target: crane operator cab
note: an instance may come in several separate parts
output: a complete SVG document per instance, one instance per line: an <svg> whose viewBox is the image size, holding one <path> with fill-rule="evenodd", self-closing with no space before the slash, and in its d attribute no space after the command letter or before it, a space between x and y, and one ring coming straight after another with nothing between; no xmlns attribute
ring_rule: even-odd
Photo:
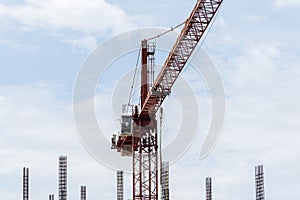
<svg viewBox="0 0 300 200"><path fill-rule="evenodd" d="M126 104L122 106L122 112L120 121L121 123L121 131L117 134L113 134L111 141L112 143L111 149L115 149L122 154L120 155L123 156L132 156L132 118L133 106L131 105Z"/></svg>

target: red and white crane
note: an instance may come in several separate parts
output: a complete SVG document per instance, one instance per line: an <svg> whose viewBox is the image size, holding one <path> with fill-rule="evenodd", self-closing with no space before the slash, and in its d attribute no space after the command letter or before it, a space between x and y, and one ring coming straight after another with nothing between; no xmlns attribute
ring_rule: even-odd
<svg viewBox="0 0 300 200"><path fill-rule="evenodd" d="M224 0L198 0L194 8L185 23L183 28L167 58L160 72L154 82L151 88L149 87L148 72L148 59L154 55L154 51L149 47L147 39L142 41L141 61L142 59L141 74L140 107L135 106L131 116L127 115L123 115L121 120L122 130L117 140L113 137L113 147L120 151L122 155L129 155L133 157L133 200L158 200L158 137L156 113L162 104L166 96L170 94L173 85L183 69L195 48L205 33L223 1ZM125 106L123 111L128 113Z"/></svg>

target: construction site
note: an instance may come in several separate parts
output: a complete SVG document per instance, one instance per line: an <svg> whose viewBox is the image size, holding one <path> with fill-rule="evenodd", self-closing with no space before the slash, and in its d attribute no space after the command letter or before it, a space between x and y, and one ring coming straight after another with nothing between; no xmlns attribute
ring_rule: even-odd
<svg viewBox="0 0 300 200"><path fill-rule="evenodd" d="M67 156L63 155L58 157L58 171L57 178L58 176L57 192L57 196L53 193L49 194L49 200L55 200L53 199L63 200L68 200L68 183ZM160 194L161 195L157 194L158 198L157 199L165 200L169 200L171 191L169 185L170 178L169 177L170 171L169 162L163 162L159 174L160 174L159 183L160 187L157 188ZM253 179L254 181L253 189L255 190L255 200L265 200L264 172L263 165L259 165L255 167ZM129 200L133 198L124 197L124 171L117 171L115 178L115 186L116 184L115 193L115 200ZM23 190L22 200L30 200L30 183L29 168L25 167L23 169L23 176L22 180L23 186L22 192ZM207 177L204 181L203 188L205 191L205 196L198 199L212 200L214 195L213 194L213 187L222 187L220 186L213 186L213 177ZM84 185L80 185L78 192L78 199L83 200L89 199L87 190L88 186Z"/></svg>
<svg viewBox="0 0 300 200"><path fill-rule="evenodd" d="M300 200L300 150L299 146L300 114L300 44L298 40L300 29L298 25L300 0L239 1L235 0L154 0L150 1L120 0L1 0L0 5L0 60L0 191L2 200L115 200L214 200Z"/></svg>
<svg viewBox="0 0 300 200"><path fill-rule="evenodd" d="M212 24L222 4L223 0L198 0L189 17L181 24L175 27L170 30L148 39L141 38L141 43L139 52L140 62L140 97L139 102L133 102L130 97L128 104L120 105L122 108L120 123L121 130L112 134L111 143L111 151L116 150L123 157L128 157L132 158L132 175L131 186L125 186L132 189L132 196L128 197L124 197L124 172L120 170L116 172L116 194L115 196L117 200L129 199L136 200L169 200L172 190L170 187L170 165L168 160L163 159L161 147L162 124L163 112L162 105L167 96L171 94L171 90L177 79L185 68L190 58L196 47L200 45L209 28ZM182 29L173 47L170 51L162 67L155 78L154 72L156 51L156 44L154 40L182 26ZM58 189L57 196L53 193L49 195L49 200L68 200L68 183L67 156L60 156L58 162ZM254 175L256 200L265 200L264 183L264 174L263 165L255 166L255 171ZM201 199L212 200L214 196L213 187L222 187L213 183L213 177L207 177L204 181L203 188L205 191L205 197L198 197ZM29 168L23 167L23 200L30 200L30 195ZM88 200L88 186L82 184L77 194L81 200ZM129 96L132 97L132 89Z"/></svg>
<svg viewBox="0 0 300 200"><path fill-rule="evenodd" d="M235 0L148 0L1 0L0 5L0 159L0 189L1 199L8 200L161 200L266 200L300 200L300 133L300 47L299 36L300 0L239 1Z"/></svg>

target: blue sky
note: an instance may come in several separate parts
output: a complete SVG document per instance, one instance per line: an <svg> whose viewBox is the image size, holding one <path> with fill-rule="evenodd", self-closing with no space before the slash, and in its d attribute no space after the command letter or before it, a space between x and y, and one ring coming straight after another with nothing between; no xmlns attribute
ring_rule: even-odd
<svg viewBox="0 0 300 200"><path fill-rule="evenodd" d="M48 0L1 0L0 5L0 54L1 58L0 89L0 133L0 192L4 199L15 199L21 197L21 168L28 165L31 169L31 199L42 199L57 191L57 156L66 153L69 157L69 199L78 199L80 185L86 183L89 199L111 199L115 197L115 172L94 161L81 145L75 130L72 113L72 97L73 85L81 65L95 46L117 34L127 31L145 27L169 27L179 24L188 16L196 1L187 0L143 1L68 0L64 1ZM297 39L300 32L298 25L300 0L241 1L233 0L225 0L217 19L202 46L216 65L223 80L227 99L226 118L222 136L215 149L209 157L204 160L198 160L199 147L202 143L203 136L199 136L184 157L171 166L171 199L195 199L204 198L204 178L211 175L214 179L214 194L216 199L254 199L253 169L256 164L265 164L266 176L266 196L270 199L288 199L292 200L300 198L299 167L300 150L298 145L300 124L299 107L300 44ZM202 95L200 112L210 114L209 96ZM200 126L200 132L205 132L209 123L203 114L203 122ZM130 178L127 174L126 188L126 197L130 197Z"/></svg>

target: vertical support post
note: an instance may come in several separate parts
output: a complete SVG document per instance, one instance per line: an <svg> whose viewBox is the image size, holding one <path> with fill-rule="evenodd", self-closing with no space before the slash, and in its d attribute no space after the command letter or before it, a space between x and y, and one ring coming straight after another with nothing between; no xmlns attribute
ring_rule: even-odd
<svg viewBox="0 0 300 200"><path fill-rule="evenodd" d="M29 168L23 167L23 200L29 200Z"/></svg>
<svg viewBox="0 0 300 200"><path fill-rule="evenodd" d="M147 58L148 54L147 47L147 40L143 40L142 43L141 59L142 63L141 70L141 107L142 107L144 103L148 93L148 71Z"/></svg>
<svg viewBox="0 0 300 200"><path fill-rule="evenodd" d="M211 177L207 177L206 180L206 200L212 200L212 178Z"/></svg>
<svg viewBox="0 0 300 200"><path fill-rule="evenodd" d="M59 193L58 191L59 200L67 200L67 156L60 156L59 159Z"/></svg>
<svg viewBox="0 0 300 200"><path fill-rule="evenodd" d="M256 200L263 200L265 199L264 188L264 178L263 165L260 165L255 167L255 178L256 194Z"/></svg>
<svg viewBox="0 0 300 200"><path fill-rule="evenodd" d="M154 149L154 162L155 160L154 166L155 174L153 174L155 182L154 184L155 188L153 190L154 192L153 193L155 194L154 199L157 200L158 200L159 186L159 180L158 163L158 135L157 126L157 122L155 119L155 128L154 132L155 130L154 143L153 147Z"/></svg>
<svg viewBox="0 0 300 200"><path fill-rule="evenodd" d="M139 185L139 189L136 191L139 192L137 196L135 193L136 197L140 200L142 200L144 199L143 182L144 168L143 167L143 155L142 134L143 134L142 130L141 123L139 123L139 130L138 134L139 139L138 156L137 155L138 159L137 167L139 171L138 173L137 173L139 177L138 183Z"/></svg>
<svg viewBox="0 0 300 200"><path fill-rule="evenodd" d="M49 194L49 200L54 200L54 194Z"/></svg>
<svg viewBox="0 0 300 200"><path fill-rule="evenodd" d="M139 113L137 104L134 109L133 119L134 121L132 125L132 129L133 133L132 138L132 145L133 157L132 161L133 161L132 165L133 169L133 178L132 185L133 191L132 189L133 195L133 200L142 200L141 192L142 182L141 177L142 179L141 172L141 142L140 129L141 129L138 118Z"/></svg>
<svg viewBox="0 0 300 200"><path fill-rule="evenodd" d="M117 200L123 200L123 171L117 171Z"/></svg>
<svg viewBox="0 0 300 200"><path fill-rule="evenodd" d="M161 174L161 199L164 200L169 200L169 162L167 161L162 163Z"/></svg>
<svg viewBox="0 0 300 200"><path fill-rule="evenodd" d="M132 117L134 122L133 125L133 137L132 141L133 155L133 200L158 200L158 159L157 152L158 148L157 127L157 122L155 118L155 113L148 113L141 116L138 111L138 107L136 105L135 111ZM147 97L148 93L148 56L151 55L151 58L154 59L154 50L155 46L153 46L153 50L149 53L148 45L145 39L142 43L142 54L141 87L141 104L143 105Z"/></svg>
<svg viewBox="0 0 300 200"><path fill-rule="evenodd" d="M86 200L86 186L81 186L80 191L80 199L82 200Z"/></svg>
<svg viewBox="0 0 300 200"><path fill-rule="evenodd" d="M160 107L160 112L159 119L160 117L160 122L159 137L158 136L159 140L159 160L160 158L159 162L159 166L161 171L160 176L160 183L162 186L162 159L163 161L162 154L162 132L163 116L163 107Z"/></svg>

